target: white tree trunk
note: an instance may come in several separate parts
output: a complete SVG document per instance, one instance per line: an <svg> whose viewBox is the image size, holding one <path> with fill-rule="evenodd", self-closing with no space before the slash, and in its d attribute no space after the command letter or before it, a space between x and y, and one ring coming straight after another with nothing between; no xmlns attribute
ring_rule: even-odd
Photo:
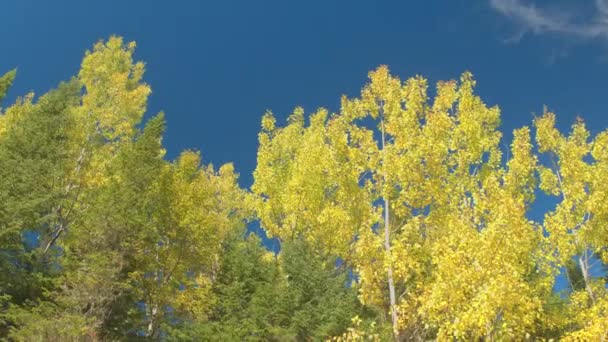
<svg viewBox="0 0 608 342"><path fill-rule="evenodd" d="M395 340L398 340L398 320L396 308L396 299L393 275L391 251L390 238L390 224L389 199L383 194L384 204L384 233L385 237L384 246L387 260L388 272L388 279L391 314L392 323ZM384 118L381 122L382 132L382 143L383 155L385 148L385 141ZM386 158L383 162L384 174L384 179L386 183Z"/></svg>
<svg viewBox="0 0 608 342"><path fill-rule="evenodd" d="M579 263L584 280L586 290L593 304L596 302L595 297L593 291L591 287L591 279L589 267L589 263L587 249L586 247L584 251L583 250L583 255L579 257Z"/></svg>

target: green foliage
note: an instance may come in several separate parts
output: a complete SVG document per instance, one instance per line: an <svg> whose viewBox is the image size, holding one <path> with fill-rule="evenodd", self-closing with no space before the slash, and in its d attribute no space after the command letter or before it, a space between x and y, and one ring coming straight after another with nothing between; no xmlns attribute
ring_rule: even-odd
<svg viewBox="0 0 608 342"><path fill-rule="evenodd" d="M31 96L21 99L0 117L0 131L4 128L4 133L0 133L0 211L0 243L2 247L0 254L0 266L4 276L0 278L0 294L12 296L12 303L20 304L27 300L36 300L54 285L51 278L57 272L49 264L52 260L41 256L40 250L30 248L23 239L24 234L36 234L41 241L50 234L57 221L56 208L62 200L64 187L62 182L68 172L69 152L66 148L69 131L74 125L70 115L71 108L77 103L79 92L78 82L73 81L61 85L58 89L50 92L34 103Z"/></svg>
<svg viewBox="0 0 608 342"><path fill-rule="evenodd" d="M38 304L29 303L28 305L16 306L11 304L2 318L12 322L20 328L16 329L11 329L7 336L12 341L80 341L88 339L95 339L97 333L90 326L86 318L78 314L70 314L64 313L55 305L49 302L36 303Z"/></svg>
<svg viewBox="0 0 608 342"><path fill-rule="evenodd" d="M287 295L290 304L291 320L290 328L297 340L305 340L309 339L318 340L341 334L350 324L350 319L357 315L362 316L367 314L357 300L355 282L348 279L348 270L343 262L340 267L336 267L336 260L331 258L327 259L300 239L291 241L285 242L281 254L281 264L287 280Z"/></svg>
<svg viewBox="0 0 608 342"><path fill-rule="evenodd" d="M358 303L356 288L348 286L348 271L343 267L336 267L335 260L325 260L301 239L283 244L281 252L277 255L270 254L261 244L259 239L251 234L244 242L238 234L232 238L226 246L221 265L213 290L216 297L216 303L207 322L187 322L180 326L172 329L172 337L179 340L214 340L218 341L235 340L263 341L304 340L323 340L343 333L350 326L351 318L357 315L371 315Z"/></svg>

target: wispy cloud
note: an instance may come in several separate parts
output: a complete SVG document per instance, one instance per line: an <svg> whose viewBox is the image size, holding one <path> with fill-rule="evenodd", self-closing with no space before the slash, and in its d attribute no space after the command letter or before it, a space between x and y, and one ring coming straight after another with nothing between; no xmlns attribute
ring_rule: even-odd
<svg viewBox="0 0 608 342"><path fill-rule="evenodd" d="M608 0L594 0L594 6L593 13L589 15L586 20L575 20L570 11L564 8L543 8L537 7L534 3L521 0L489 0L492 8L514 22L517 26L519 34L515 39L517 40L527 33L539 34L550 33L565 35L582 39L599 39L608 40Z"/></svg>

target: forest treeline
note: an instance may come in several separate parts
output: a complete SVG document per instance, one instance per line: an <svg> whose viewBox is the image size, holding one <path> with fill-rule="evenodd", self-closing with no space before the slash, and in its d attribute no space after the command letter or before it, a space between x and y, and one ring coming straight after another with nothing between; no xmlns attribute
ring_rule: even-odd
<svg viewBox="0 0 608 342"><path fill-rule="evenodd" d="M240 188L233 165L204 165L197 151L184 151L174 161L166 158L162 143L165 120L162 112L143 121L150 88L143 80L144 64L133 59L135 45L114 36L86 52L78 74L42 96L27 94L0 110L0 341L111 341L115 340L228 341L388 340L419 341L475 340L504 341L538 340L605 341L608 337L608 293L601 269L608 260L608 131L592 137L581 119L565 135L555 127L556 115L546 112L515 132L509 149L501 148L500 109L488 106L474 93L475 81L468 72L457 81L440 82L431 90L422 76L401 81L382 66L371 72L358 98L343 97L337 113L321 109L308 115L298 107L282 125L269 112L262 117L256 168L251 189ZM531 208L541 193L556 203L539 222L530 219ZM274 254L247 226L258 225L280 242L280 251ZM10 87L17 73L10 71L0 78L0 101ZM559 274L567 279L567 288L557 293L553 287Z"/></svg>

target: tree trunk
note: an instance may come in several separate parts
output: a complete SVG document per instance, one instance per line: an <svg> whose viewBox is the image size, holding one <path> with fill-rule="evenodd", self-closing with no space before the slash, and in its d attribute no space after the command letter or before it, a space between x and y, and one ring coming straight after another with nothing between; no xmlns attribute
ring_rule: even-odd
<svg viewBox="0 0 608 342"><path fill-rule="evenodd" d="M596 300L593 291L591 287L591 278L589 272L589 267L587 249L585 248L584 252L583 250L583 255L579 257L579 263L584 280L586 290L593 304L595 305Z"/></svg>
<svg viewBox="0 0 608 342"><path fill-rule="evenodd" d="M68 212L64 218L63 209L63 204L59 204L56 210L57 216L59 223L53 234L51 238L47 243L43 251L42 255L44 256L53 245L54 245L61 235L66 229L68 224L67 221L67 217L71 212L71 208ZM74 171L75 178L79 176L84 160L86 153L86 148L82 147L79 154ZM76 186L76 185L73 181L69 181L65 188L64 195L67 198ZM76 202L77 198L73 200ZM87 142L89 139L87 137ZM74 204L72 202L72 207Z"/></svg>
<svg viewBox="0 0 608 342"><path fill-rule="evenodd" d="M157 306L155 304L151 306L149 322L148 324L146 336L149 338L153 337L155 333L155 325L156 317L158 310Z"/></svg>
<svg viewBox="0 0 608 342"><path fill-rule="evenodd" d="M398 319L396 309L396 300L391 256L390 235L390 225L389 200L386 195L383 195L384 205L384 233L385 237L384 246L387 260L388 270L388 279L391 314L393 330L395 340L398 340ZM382 134L382 149L384 155L385 145L385 141L384 118L381 122ZM385 166L386 158L383 162L384 174L385 183L387 178Z"/></svg>

